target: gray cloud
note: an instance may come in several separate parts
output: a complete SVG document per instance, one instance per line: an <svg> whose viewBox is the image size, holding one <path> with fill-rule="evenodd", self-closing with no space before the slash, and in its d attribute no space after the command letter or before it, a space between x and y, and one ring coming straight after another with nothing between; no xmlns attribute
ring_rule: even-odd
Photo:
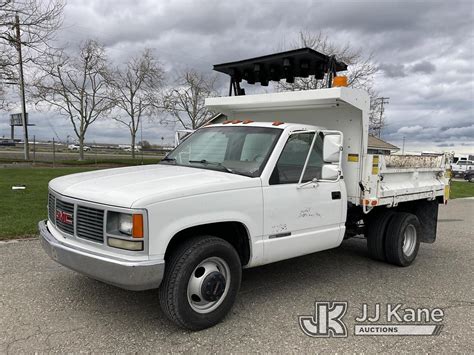
<svg viewBox="0 0 474 355"><path fill-rule="evenodd" d="M380 70L375 79L375 88L379 94L391 98L386 110L387 125L382 136L398 146L405 136L407 147L423 149L435 148L437 144L451 144L474 152L472 127L474 114L474 79L471 73L474 60L474 18L472 2L466 1L357 1L314 2L309 0L276 2L243 0L230 2L215 0L204 1L104 0L69 0L66 9L63 31L58 34L58 45L68 44L70 51L86 38L92 37L104 42L111 60L118 63L126 61L130 56L146 47L151 48L165 66L169 79L178 70L190 67L210 72L213 64L271 53L283 47L296 38L298 31L302 29L315 32L322 30L336 43L349 43L367 54L371 53ZM52 136L52 130L46 118L61 137L72 133L68 120L53 113L30 113L38 125L31 128L40 136ZM91 127L87 140L128 142L127 130L111 121L105 120ZM161 127L156 123L146 123L147 140L159 142L163 134L172 139L172 127ZM0 115L0 135L7 135L9 127ZM263 88L256 86L247 92L263 92ZM227 83L227 77L219 75L223 88Z"/></svg>
<svg viewBox="0 0 474 355"><path fill-rule="evenodd" d="M424 60L412 66L411 71L417 73L429 74L433 73L436 69L436 66L430 62L425 60Z"/></svg>
<svg viewBox="0 0 474 355"><path fill-rule="evenodd" d="M407 75L405 71L405 66L402 64L395 64L387 63L385 64L380 64L379 66L379 70L381 70L386 77L391 78L404 77Z"/></svg>

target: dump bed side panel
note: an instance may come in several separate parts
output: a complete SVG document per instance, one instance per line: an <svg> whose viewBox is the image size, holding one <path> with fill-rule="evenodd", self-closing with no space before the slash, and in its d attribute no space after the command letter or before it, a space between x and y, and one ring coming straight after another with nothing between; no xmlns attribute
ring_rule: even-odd
<svg viewBox="0 0 474 355"><path fill-rule="evenodd" d="M365 171L370 172L364 179L366 188L363 198L364 204L370 207L384 205L395 206L403 202L419 200L433 200L439 197L447 198L447 187L449 190L449 180L446 173L446 161L444 156L431 157L394 155L390 156L378 155L368 155L366 163L367 165Z"/></svg>

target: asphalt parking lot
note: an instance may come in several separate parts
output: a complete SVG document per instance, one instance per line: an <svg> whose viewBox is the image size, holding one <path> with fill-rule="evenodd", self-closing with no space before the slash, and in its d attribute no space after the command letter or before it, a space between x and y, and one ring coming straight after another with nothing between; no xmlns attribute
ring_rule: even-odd
<svg viewBox="0 0 474 355"><path fill-rule="evenodd" d="M178 329L165 318L160 309L156 291L129 292L89 279L57 265L44 254L37 240L0 243L0 353L47 352L169 352L173 351L238 352L260 351L267 352L377 352L474 353L474 302L473 295L474 199L453 200L441 208L437 243L422 245L416 262L408 268L401 268L367 259L365 240L355 239L345 241L340 248L245 271L241 290L236 305L224 322L210 329L194 333ZM361 312L361 303L377 304L402 303L408 307L441 307L445 313L441 333L437 336L354 336L354 320ZM347 338L312 338L304 334L298 326L298 315L308 315L314 312L314 301L348 301L349 307L344 319L350 332Z"/></svg>

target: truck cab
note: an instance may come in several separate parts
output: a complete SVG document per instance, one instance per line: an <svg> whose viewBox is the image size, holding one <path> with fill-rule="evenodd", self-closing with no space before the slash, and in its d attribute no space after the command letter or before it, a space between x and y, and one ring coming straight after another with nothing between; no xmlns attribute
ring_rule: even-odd
<svg viewBox="0 0 474 355"><path fill-rule="evenodd" d="M345 232L346 202L345 185L341 179L342 175L340 160L342 153L342 132L329 131L317 126L279 122L256 122L249 120L235 120L207 126L197 131L167 156L163 163L168 164L221 171L257 179L259 200L255 204L261 206L257 213L263 217L255 232L263 236L259 250L253 250L248 266L255 266L338 246L342 240Z"/></svg>

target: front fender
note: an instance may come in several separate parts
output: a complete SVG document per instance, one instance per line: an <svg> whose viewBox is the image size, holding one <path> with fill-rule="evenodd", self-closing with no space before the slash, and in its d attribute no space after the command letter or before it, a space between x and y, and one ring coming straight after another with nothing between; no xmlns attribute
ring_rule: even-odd
<svg viewBox="0 0 474 355"><path fill-rule="evenodd" d="M221 222L241 222L246 228L249 235L251 258L248 266L258 264L263 257L263 246L262 242L263 226L263 200L261 187L251 188L217 192L168 200L148 206L149 240L149 246L150 256L163 258L170 240L179 232L192 227Z"/></svg>

